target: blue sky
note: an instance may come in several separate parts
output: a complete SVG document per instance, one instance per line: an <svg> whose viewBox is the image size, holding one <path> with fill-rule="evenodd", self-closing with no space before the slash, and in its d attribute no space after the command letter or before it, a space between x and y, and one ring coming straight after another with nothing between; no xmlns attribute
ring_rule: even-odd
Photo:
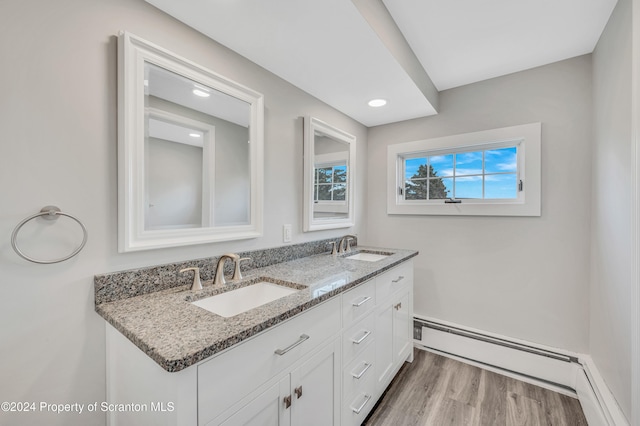
<svg viewBox="0 0 640 426"><path fill-rule="evenodd" d="M449 196L453 196L453 189L454 183L453 174L454 156L456 165L455 198L482 198L482 161L483 151L452 154L432 156L428 158L437 176L441 177L449 192ZM485 198L517 198L516 153L516 147L509 147L484 151L485 161L485 192ZM405 178L408 179L418 171L419 166L427 163L427 156L407 159L405 163Z"/></svg>

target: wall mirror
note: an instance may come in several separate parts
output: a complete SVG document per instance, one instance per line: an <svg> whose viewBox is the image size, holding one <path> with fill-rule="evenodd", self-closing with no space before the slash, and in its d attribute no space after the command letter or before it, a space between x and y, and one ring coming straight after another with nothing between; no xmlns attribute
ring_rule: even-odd
<svg viewBox="0 0 640 426"><path fill-rule="evenodd" d="M313 117L305 117L304 124L304 232L310 231L349 227L354 225L354 205L356 137Z"/></svg>
<svg viewBox="0 0 640 426"><path fill-rule="evenodd" d="M118 151L119 251L123 252L257 237L262 235L263 127L263 95L124 31L119 36L119 85L118 114L119 124Z"/></svg>

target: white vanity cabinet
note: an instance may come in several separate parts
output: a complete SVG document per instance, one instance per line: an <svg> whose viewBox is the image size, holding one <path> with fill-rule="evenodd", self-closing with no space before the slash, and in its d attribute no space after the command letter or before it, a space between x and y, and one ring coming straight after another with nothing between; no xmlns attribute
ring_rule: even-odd
<svg viewBox="0 0 640 426"><path fill-rule="evenodd" d="M362 423L405 360L412 360L412 335L413 261L408 260L374 278L293 317L208 359L174 373L166 372L111 326L107 325L107 401L112 404L140 403L151 409L134 411L112 411L108 413L108 425L227 426L251 425L322 426L354 426Z"/></svg>
<svg viewBox="0 0 640 426"><path fill-rule="evenodd" d="M337 367L340 357L340 341L336 339L317 352L296 369L267 385L267 390L259 391L257 397L241 407L236 412L221 423L213 421L206 425L236 426L241 425L279 426L300 425L318 426L331 425L339 425L340 380Z"/></svg>
<svg viewBox="0 0 640 426"><path fill-rule="evenodd" d="M350 297L351 292L366 293L375 303L366 314L353 325L343 324L343 354L344 358L343 379L343 389L342 426L353 426L360 425L370 412L405 360L412 360L413 277L413 262L410 260L385 272L369 282L343 294L343 322L345 322L344 310L345 302L363 300L356 297ZM356 349L353 343L361 340L360 348Z"/></svg>
<svg viewBox="0 0 640 426"><path fill-rule="evenodd" d="M226 426L246 425L275 426L290 425L291 421L290 417L281 402L290 390L290 384L289 375L281 380L282 383L277 382L261 393L253 400L249 403L245 405L237 412L222 422L221 425Z"/></svg>
<svg viewBox="0 0 640 426"><path fill-rule="evenodd" d="M260 392L290 375L292 390L283 396L292 394L294 389L301 385L300 380L296 380L298 376L308 380L309 362L313 362L313 357L319 353L328 350L333 358L339 359L340 347L335 351L333 342L339 334L341 329L340 298L334 298L315 307L219 355L197 365L198 375L198 424L211 426L220 424L255 399ZM324 372L324 378L335 381L336 393L340 390L339 380ZM313 391L303 392L304 396L314 395ZM300 401L312 399L302 397ZM292 406L299 401L292 401Z"/></svg>
<svg viewBox="0 0 640 426"><path fill-rule="evenodd" d="M376 331L374 314L376 303L375 278L342 294L343 308L343 323L342 344L343 352L342 385L342 425L358 425L362 423L370 409L375 404L373 399L375 388L374 376Z"/></svg>
<svg viewBox="0 0 640 426"><path fill-rule="evenodd" d="M412 321L413 311L412 307L413 297L413 266L411 261L385 272L376 278L376 294L378 302L375 314L375 323L377 335L376 344L376 392L381 395L406 359L412 360Z"/></svg>
<svg viewBox="0 0 640 426"><path fill-rule="evenodd" d="M130 425L141 426L149 425L194 426L271 424L294 425L317 424L306 419L317 419L323 425L339 425L341 381L340 377L341 343L341 297L336 297L310 309L211 358L173 374L165 371L111 326L107 325L107 400L113 404L144 403L150 409L108 413L108 424L112 426ZM153 410L150 403L171 403L170 411L160 412ZM284 398L291 395L291 407L285 407Z"/></svg>

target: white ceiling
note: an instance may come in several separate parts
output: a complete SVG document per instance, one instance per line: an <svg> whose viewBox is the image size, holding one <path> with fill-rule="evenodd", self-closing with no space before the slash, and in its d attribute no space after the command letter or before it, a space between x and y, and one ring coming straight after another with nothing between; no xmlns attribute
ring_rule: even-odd
<svg viewBox="0 0 640 426"><path fill-rule="evenodd" d="M421 66L439 91L535 67L592 52L617 0L258 0L145 0L155 6L367 126L372 126L435 114L437 107L437 93L427 99L424 83L411 64L396 37L393 46L389 41L398 27L405 40L399 40L412 50ZM380 6L393 25L379 25L368 14L366 20L361 12L364 5ZM371 108L366 104L372 98L386 98L389 104L381 108Z"/></svg>
<svg viewBox="0 0 640 426"><path fill-rule="evenodd" d="M592 52L617 1L616 0L388 0L382 0L402 31L411 47L439 90L443 90L559 61Z"/></svg>

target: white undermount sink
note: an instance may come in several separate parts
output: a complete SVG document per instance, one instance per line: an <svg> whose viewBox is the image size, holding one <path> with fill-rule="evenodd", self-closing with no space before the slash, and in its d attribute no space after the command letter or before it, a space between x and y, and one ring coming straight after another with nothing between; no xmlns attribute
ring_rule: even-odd
<svg viewBox="0 0 640 426"><path fill-rule="evenodd" d="M260 282L195 301L192 304L214 313L223 317L232 317L294 293L300 290L279 285L265 281Z"/></svg>
<svg viewBox="0 0 640 426"><path fill-rule="evenodd" d="M386 258L393 253L377 253L365 251L361 251L357 253L344 258L351 260L358 260L362 261L375 262Z"/></svg>

